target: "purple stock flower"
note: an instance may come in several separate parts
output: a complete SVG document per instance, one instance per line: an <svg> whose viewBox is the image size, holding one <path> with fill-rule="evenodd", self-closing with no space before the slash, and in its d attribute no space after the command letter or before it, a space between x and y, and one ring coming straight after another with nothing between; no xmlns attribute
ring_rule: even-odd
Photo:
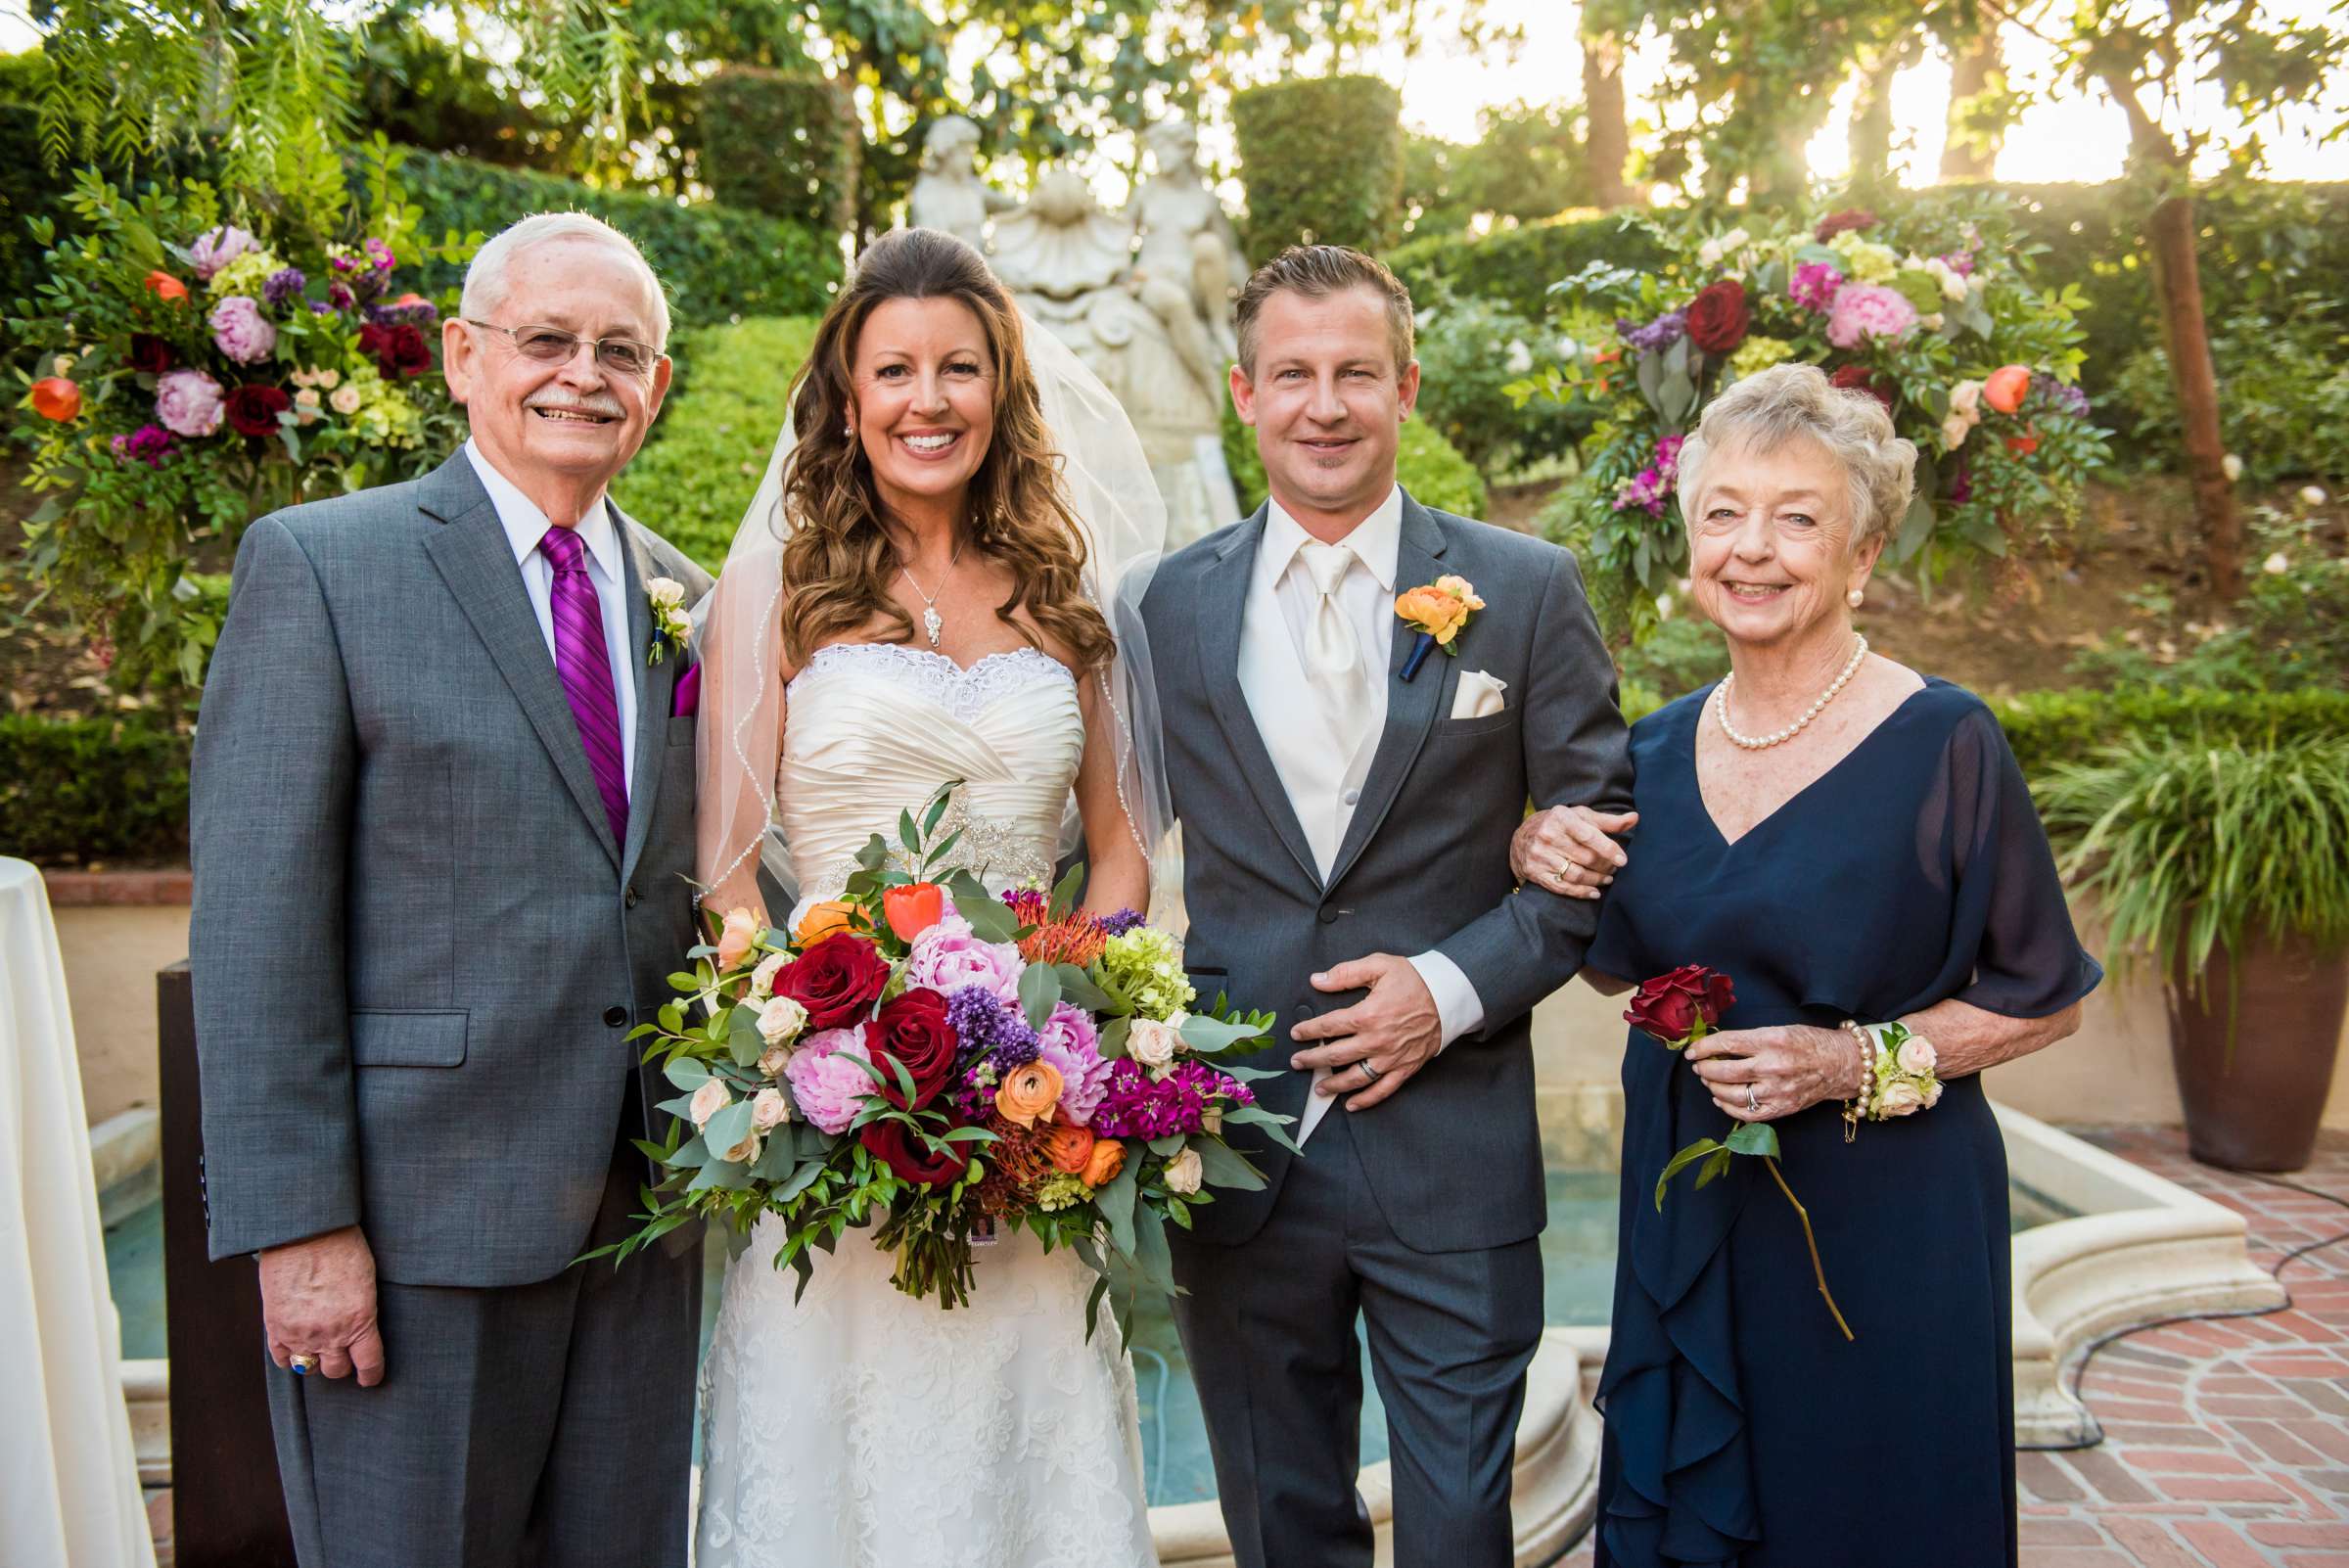
<svg viewBox="0 0 2349 1568"><path fill-rule="evenodd" d="M1640 352L1661 351L1685 335L1686 321L1685 311L1675 310L1666 312L1645 326L1635 326L1627 320L1618 320L1618 331L1628 346Z"/></svg>
<svg viewBox="0 0 2349 1568"><path fill-rule="evenodd" d="M1815 311L1825 311L1830 308L1837 291L1844 281L1841 272L1831 264L1822 262L1806 262L1796 268L1788 290L1789 297L1797 303Z"/></svg>
<svg viewBox="0 0 2349 1568"><path fill-rule="evenodd" d="M2091 411L2091 402L2086 393L2076 386L2060 382L2049 375L2034 375L2025 408L2086 419Z"/></svg>
<svg viewBox="0 0 2349 1568"><path fill-rule="evenodd" d="M152 469L160 468L162 459L174 445L171 434L156 424L150 423L127 435L118 435L112 438L110 445L117 460L142 462Z"/></svg>
<svg viewBox="0 0 2349 1568"><path fill-rule="evenodd" d="M956 1107L967 1120L982 1121L991 1108L994 1090L1009 1072L1036 1059L1039 1053L1039 1039L1023 1015L983 984L966 985L948 994L946 1011L958 1042Z"/></svg>
<svg viewBox="0 0 2349 1568"><path fill-rule="evenodd" d="M1099 923L1105 934L1113 938L1130 933L1145 924L1145 916L1129 908L1121 909L1101 918Z"/></svg>
<svg viewBox="0 0 2349 1568"><path fill-rule="evenodd" d="M306 285L306 275L299 269L289 265L273 273L264 281L263 298L271 307L282 307L290 300L299 295Z"/></svg>
<svg viewBox="0 0 2349 1568"><path fill-rule="evenodd" d="M1255 1095L1246 1085L1193 1059L1177 1060L1163 1079L1153 1079L1147 1070L1128 1056L1112 1063L1106 1093L1093 1117L1092 1129L1097 1135L1134 1141L1202 1130L1209 1107L1220 1098L1237 1105L1254 1104Z"/></svg>

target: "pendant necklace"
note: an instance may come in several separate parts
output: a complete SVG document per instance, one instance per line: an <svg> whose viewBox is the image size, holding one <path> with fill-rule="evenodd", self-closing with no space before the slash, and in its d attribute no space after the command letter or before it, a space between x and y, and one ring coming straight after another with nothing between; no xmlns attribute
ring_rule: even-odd
<svg viewBox="0 0 2349 1568"><path fill-rule="evenodd" d="M937 594L925 592L912 575L908 564L900 562L900 570L908 583L925 604L923 623L933 652L942 652L943 618L936 606ZM943 593L961 555L962 541L958 540L950 557L947 572L942 578L939 593Z"/></svg>

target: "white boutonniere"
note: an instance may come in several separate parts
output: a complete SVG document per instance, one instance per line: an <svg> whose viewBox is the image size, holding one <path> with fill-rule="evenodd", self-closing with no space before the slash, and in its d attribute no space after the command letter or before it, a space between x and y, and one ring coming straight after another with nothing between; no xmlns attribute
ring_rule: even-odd
<svg viewBox="0 0 2349 1568"><path fill-rule="evenodd" d="M667 651L684 652L691 629L691 623L685 607L685 590L682 584L670 578L657 576L646 579L645 590L655 628L655 636L647 657L647 665L658 665Z"/></svg>

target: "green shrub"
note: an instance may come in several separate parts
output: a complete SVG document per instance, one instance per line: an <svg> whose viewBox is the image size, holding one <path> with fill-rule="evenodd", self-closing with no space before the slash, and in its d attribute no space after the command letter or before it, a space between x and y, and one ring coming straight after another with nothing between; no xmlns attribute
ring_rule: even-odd
<svg viewBox="0 0 2349 1568"><path fill-rule="evenodd" d="M1414 419L1402 425L1396 475L1402 487L1422 506L1481 520L1488 500L1485 484L1475 468L1425 421ZM1244 514L1252 514L1266 502L1269 490L1253 431L1241 423L1227 401L1223 411L1222 444L1224 456Z"/></svg>
<svg viewBox="0 0 2349 1568"><path fill-rule="evenodd" d="M1445 295L1492 301L1537 322L1553 318L1551 285L1595 261L1647 272L1661 266L1664 253L1650 229L1627 217L1569 212L1551 218L1497 229L1483 236L1438 235L1400 246L1384 258L1422 303Z"/></svg>
<svg viewBox="0 0 2349 1568"><path fill-rule="evenodd" d="M636 243L665 282L674 317L680 325L706 324L751 314L774 315L819 311L827 304L844 269L837 235L815 218L797 223L717 205L683 206L662 197L602 190L532 171L491 165L438 154L414 151L400 166L397 177L410 203L421 208L424 233L479 231L489 236L531 212L584 210L614 225ZM448 262L426 266L420 291L429 294L461 281L462 268Z"/></svg>
<svg viewBox="0 0 2349 1568"><path fill-rule="evenodd" d="M1546 359L1553 346L1548 334L1532 320L1502 304L1482 300L1443 298L1420 305L1416 353L1422 372L1417 412L1487 478L1568 452L1589 430L1589 420L1576 418L1578 411L1543 397L1518 403L1503 389L1533 372L1537 352Z"/></svg>
<svg viewBox="0 0 2349 1568"><path fill-rule="evenodd" d="M1287 246L1308 240L1378 252L1392 244L1400 224L1404 167L1404 135L1400 122L1400 94L1393 86L1371 77L1345 75L1271 83L1240 92L1232 100L1232 115L1249 209L1239 228L1249 257L1261 263Z"/></svg>
<svg viewBox="0 0 2349 1568"><path fill-rule="evenodd" d="M178 861L186 858L190 742L185 735L138 717L62 719L22 715L0 716L0 853L47 865L77 865L97 861Z"/></svg>
<svg viewBox="0 0 2349 1568"><path fill-rule="evenodd" d="M2247 476L2262 484L2300 475L2349 481L2349 324L2337 289L2305 293L2280 317L2247 309L2211 324L2210 346L2219 389L2221 421L2226 449L2242 459ZM2183 433L2166 353L2157 342L2150 342L2119 365L2102 414L2117 426L2122 444L2148 457L2167 458L2183 449Z"/></svg>
<svg viewBox="0 0 2349 1568"><path fill-rule="evenodd" d="M703 88L701 171L718 203L797 223L815 223L835 234L845 234L855 224L861 137L853 101L842 84L819 75L796 75L753 67L729 66L716 72Z"/></svg>
<svg viewBox="0 0 2349 1568"><path fill-rule="evenodd" d="M2349 733L2349 692L2322 691L2233 693L2208 690L2081 690L2025 693L1992 704L2026 778L2039 781L2060 764L2094 761L2100 749L2135 740L2157 744L2193 740L2210 745L2277 746L2322 736Z"/></svg>
<svg viewBox="0 0 2349 1568"><path fill-rule="evenodd" d="M630 514L714 573L717 571L767 464L773 442L788 416L790 384L810 348L816 324L812 316L753 317L734 324L693 329L679 336L673 352L690 369L688 390L666 404L647 443L615 484L615 498Z"/></svg>

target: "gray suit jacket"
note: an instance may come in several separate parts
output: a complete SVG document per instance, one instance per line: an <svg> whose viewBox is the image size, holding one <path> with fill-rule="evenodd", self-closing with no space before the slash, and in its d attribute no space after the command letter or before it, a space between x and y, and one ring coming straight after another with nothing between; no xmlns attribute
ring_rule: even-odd
<svg viewBox="0 0 2349 1568"><path fill-rule="evenodd" d="M1528 802L1629 808L1633 782L1612 669L1570 554L1543 541L1424 508L1405 496L1397 586L1407 589L1449 573L1468 578L1487 605L1458 638L1459 657L1434 653L1411 683L1399 679L1415 633L1395 622L1386 724L1328 882L1323 883L1238 680L1238 633L1266 511L1193 544L1163 563L1141 603L1159 690L1173 802L1183 831L1188 965L1200 992L1280 1013L1276 1044L1257 1065L1286 1067L1289 1026L1360 997L1314 992L1308 976L1334 963L1375 952L1441 951L1460 967L1484 1004L1482 1029L1455 1041L1395 1094L1351 1123L1365 1174L1397 1237L1418 1252L1497 1247L1539 1233L1545 1212L1528 1016L1532 1006L1574 975L1595 928L1596 903L1512 887L1507 846ZM1233 1140L1268 1174L1264 1192L1223 1194L1194 1213L1196 1239L1229 1245L1249 1239L1269 1215L1292 1157L1240 1129ZM1460 669L1478 668L1508 683L1505 712L1484 717L1449 718ZM1266 1106L1292 1116L1303 1110L1311 1075L1287 1071L1256 1085Z"/></svg>
<svg viewBox="0 0 2349 1568"><path fill-rule="evenodd" d="M669 994L664 979L691 944L695 721L670 715L684 656L629 660L639 698L626 843L615 843L570 708L492 501L462 452L423 479L272 514L248 530L202 706L192 777L193 966L212 1257L248 1252L359 1222L385 1278L401 1283L485 1287L551 1278L582 1248L613 1160L625 1083L638 1053L623 1038ZM709 578L619 509L632 646L653 646L645 576L676 577L697 597Z"/></svg>

